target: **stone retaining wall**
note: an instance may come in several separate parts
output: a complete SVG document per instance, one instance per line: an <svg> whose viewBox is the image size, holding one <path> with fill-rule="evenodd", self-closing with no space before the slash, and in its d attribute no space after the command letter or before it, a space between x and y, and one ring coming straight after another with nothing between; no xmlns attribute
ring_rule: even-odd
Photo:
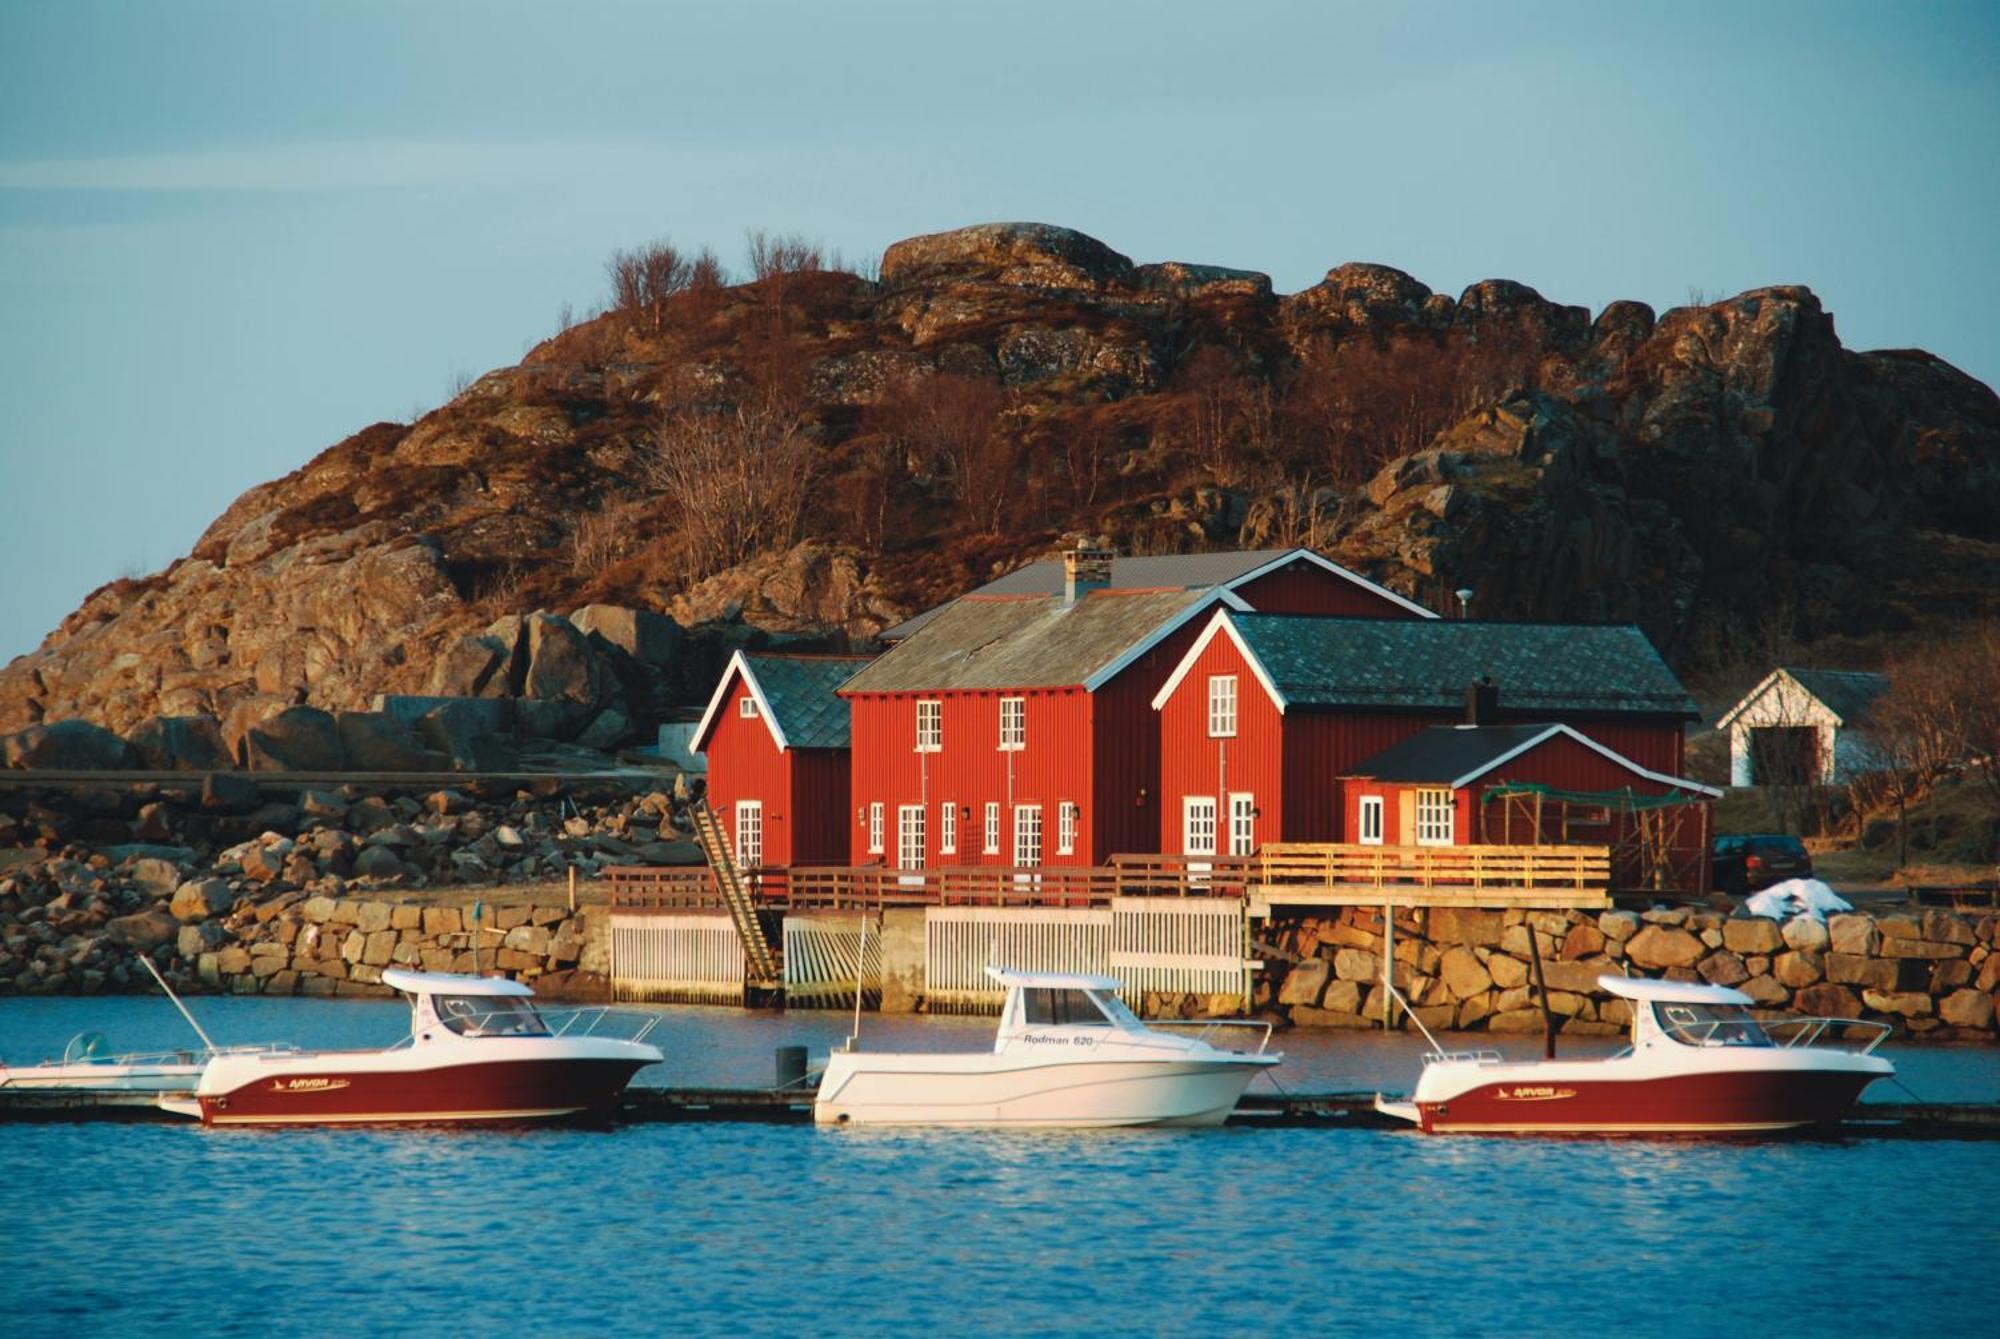
<svg viewBox="0 0 2000 1339"><path fill-rule="evenodd" d="M286 895L237 910L226 918L204 919L181 926L175 939L181 978L194 988L242 994L342 996L392 994L380 981L383 968L396 965L424 971L492 974L495 970L533 985L543 997L597 1000L609 997L601 915L570 911L565 903L525 903L484 908L475 926L467 908L402 901Z"/></svg>
<svg viewBox="0 0 2000 1339"><path fill-rule="evenodd" d="M1552 1007L1565 1033L1614 1035L1630 1022L1629 1006L1596 985L1599 973L1625 973L1730 986L1752 997L1759 1012L1891 1021L1901 1035L1993 1042L2000 970L1996 915L1970 917L1937 910L1835 915L1826 923L1804 918L1784 923L1685 907L1644 912L1477 910L1450 908L1397 912L1395 930L1396 982L1426 1026L1435 1029L1539 1032L1543 1022L1534 988L1529 935L1538 937ZM1353 908L1323 915L1273 918L1258 935L1268 964L1256 987L1256 1004L1301 1026L1376 1028L1382 1017L1380 910Z"/></svg>

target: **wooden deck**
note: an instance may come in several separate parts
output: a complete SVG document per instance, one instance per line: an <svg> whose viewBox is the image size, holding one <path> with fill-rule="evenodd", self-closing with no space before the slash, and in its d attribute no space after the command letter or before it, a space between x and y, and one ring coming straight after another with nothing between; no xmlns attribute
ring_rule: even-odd
<svg viewBox="0 0 2000 1339"><path fill-rule="evenodd" d="M1610 849L1602 846L1400 846L1281 843L1247 857L1118 856L1102 867L943 867L903 870L882 866L800 866L747 870L745 877L758 907L779 911L877 910L892 907L971 906L1004 907L1099 907L1130 897L1225 898L1244 902L1258 915L1275 906L1393 905L1558 908L1610 906ZM617 867L606 870L612 910L633 912L726 908L723 892L709 867Z"/></svg>

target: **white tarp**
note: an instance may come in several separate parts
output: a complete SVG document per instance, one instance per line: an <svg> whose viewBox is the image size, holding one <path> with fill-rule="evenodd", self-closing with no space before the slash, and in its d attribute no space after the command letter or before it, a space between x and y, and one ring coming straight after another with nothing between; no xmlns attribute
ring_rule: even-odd
<svg viewBox="0 0 2000 1339"><path fill-rule="evenodd" d="M1830 913L1852 911L1852 905L1833 892L1827 884L1817 879L1797 878L1775 884L1747 898L1742 906L1751 915L1784 921L1798 916L1808 916L1821 921Z"/></svg>

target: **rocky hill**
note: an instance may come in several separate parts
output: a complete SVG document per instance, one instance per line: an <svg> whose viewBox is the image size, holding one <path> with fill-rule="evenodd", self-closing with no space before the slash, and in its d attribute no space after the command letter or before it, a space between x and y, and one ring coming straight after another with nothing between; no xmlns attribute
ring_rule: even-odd
<svg viewBox="0 0 2000 1339"><path fill-rule="evenodd" d="M1438 609L1470 586L1475 615L1637 620L1683 668L1749 654L1773 635L1864 639L2000 606L2000 404L1992 390L1921 351L1850 352L1808 288L1772 287L1660 314L1629 301L1592 314L1499 279L1448 297L1387 266L1344 263L1306 291L1280 296L1262 273L1180 263L1137 264L1090 237L1048 225L1000 224L911 239L888 248L875 280L819 268L808 247L734 287L684 263L410 424L376 423L235 501L186 556L158 574L103 586L29 655L0 670L0 732L81 716L129 736L155 717L212 717L239 758L254 727L287 706L359 709L377 692L464 694L536 704L534 733L603 743L698 695L724 647L760 637L839 646L1084 532L1132 553L1303 543ZM598 607L580 621L532 615Z"/></svg>

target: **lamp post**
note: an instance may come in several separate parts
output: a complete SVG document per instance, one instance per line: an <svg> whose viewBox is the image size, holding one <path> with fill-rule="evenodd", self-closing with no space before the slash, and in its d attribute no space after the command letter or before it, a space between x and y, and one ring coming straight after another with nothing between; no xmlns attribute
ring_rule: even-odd
<svg viewBox="0 0 2000 1339"><path fill-rule="evenodd" d="M1454 593L1459 603L1461 620L1467 619L1469 602L1474 594L1473 589L1462 587L1457 589Z"/></svg>

